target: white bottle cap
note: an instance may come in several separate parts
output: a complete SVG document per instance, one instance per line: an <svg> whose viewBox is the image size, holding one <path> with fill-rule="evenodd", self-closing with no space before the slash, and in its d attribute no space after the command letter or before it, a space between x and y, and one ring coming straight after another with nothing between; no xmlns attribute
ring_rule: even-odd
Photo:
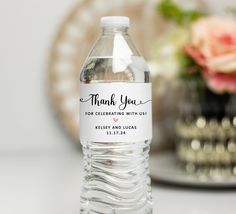
<svg viewBox="0 0 236 214"><path fill-rule="evenodd" d="M100 23L101 27L129 27L130 22L128 17L122 16L105 16L100 19Z"/></svg>

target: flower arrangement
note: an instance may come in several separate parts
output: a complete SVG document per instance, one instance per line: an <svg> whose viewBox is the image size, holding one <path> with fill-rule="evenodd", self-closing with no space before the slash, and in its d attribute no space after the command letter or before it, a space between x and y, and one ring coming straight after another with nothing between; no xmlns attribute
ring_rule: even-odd
<svg viewBox="0 0 236 214"><path fill-rule="evenodd" d="M163 0L157 7L159 13L165 18L176 23L176 27L171 32L175 37L174 50L175 58L178 62L176 68L181 77L188 78L197 78L203 81L209 89L218 94L227 93L236 93L236 21L232 18L219 17L208 15L202 11L190 10L185 10L176 4L171 0ZM162 47L167 47L171 41L167 38L166 43L162 43ZM159 45L159 50L156 52L163 50Z"/></svg>
<svg viewBox="0 0 236 214"><path fill-rule="evenodd" d="M201 76L202 76L211 90L217 93L236 93L236 21L228 18L223 18L210 16L208 17L202 18L194 22L191 26L191 38L188 44L184 48L185 53L195 61L196 65L200 67Z"/></svg>
<svg viewBox="0 0 236 214"><path fill-rule="evenodd" d="M187 10L174 3L174 0L162 0L157 7L158 12L171 23L166 33L158 39L154 52L154 58L159 65L161 71L169 74L173 77L177 77L181 86L178 95L178 102L174 104L178 110L176 125L176 151L177 157L187 171L196 172L201 175L203 172L210 175L217 170L217 175L222 175L227 171L235 175L236 163L235 159L236 151L236 20L232 17L218 17L196 9ZM234 9L229 10L235 13Z"/></svg>

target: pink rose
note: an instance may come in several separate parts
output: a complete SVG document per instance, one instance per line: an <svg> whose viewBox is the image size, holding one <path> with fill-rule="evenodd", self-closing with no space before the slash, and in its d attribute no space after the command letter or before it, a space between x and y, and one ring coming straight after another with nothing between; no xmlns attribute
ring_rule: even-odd
<svg viewBox="0 0 236 214"><path fill-rule="evenodd" d="M228 92L232 93L236 93L236 27L236 21L227 18L211 17L206 17L199 20L193 23L191 31L191 40L189 45L185 47L186 53L190 55L197 63L203 67L203 75L205 78L209 87L214 91L218 93Z"/></svg>
<svg viewBox="0 0 236 214"><path fill-rule="evenodd" d="M217 93L227 92L232 93L236 93L236 72L233 73L229 75L230 74L221 73L217 73L211 74L213 73L207 71L203 73L203 75L207 81L208 85L209 88L213 91Z"/></svg>

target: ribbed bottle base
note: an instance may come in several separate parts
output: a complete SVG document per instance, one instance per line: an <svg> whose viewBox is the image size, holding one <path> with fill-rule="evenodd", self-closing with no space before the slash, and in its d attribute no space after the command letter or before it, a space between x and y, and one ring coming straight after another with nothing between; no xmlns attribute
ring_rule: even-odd
<svg viewBox="0 0 236 214"><path fill-rule="evenodd" d="M85 173L81 198L81 207L80 214L152 214L151 195L151 191L148 165L149 149L150 140L144 142L114 143L86 142L82 142L84 155L84 167Z"/></svg>

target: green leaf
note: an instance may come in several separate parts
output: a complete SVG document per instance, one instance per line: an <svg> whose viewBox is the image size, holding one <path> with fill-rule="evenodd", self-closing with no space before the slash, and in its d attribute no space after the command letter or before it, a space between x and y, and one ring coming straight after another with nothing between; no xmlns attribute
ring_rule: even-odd
<svg viewBox="0 0 236 214"><path fill-rule="evenodd" d="M173 21L179 25L187 25L191 23L193 21L203 16L204 15L203 12L195 10L185 10L171 0L162 0L157 6L157 11L165 18L171 21Z"/></svg>
<svg viewBox="0 0 236 214"><path fill-rule="evenodd" d="M227 7L225 11L229 14L234 15L232 16L236 16L236 7L231 8L233 7L228 7L228 9Z"/></svg>

